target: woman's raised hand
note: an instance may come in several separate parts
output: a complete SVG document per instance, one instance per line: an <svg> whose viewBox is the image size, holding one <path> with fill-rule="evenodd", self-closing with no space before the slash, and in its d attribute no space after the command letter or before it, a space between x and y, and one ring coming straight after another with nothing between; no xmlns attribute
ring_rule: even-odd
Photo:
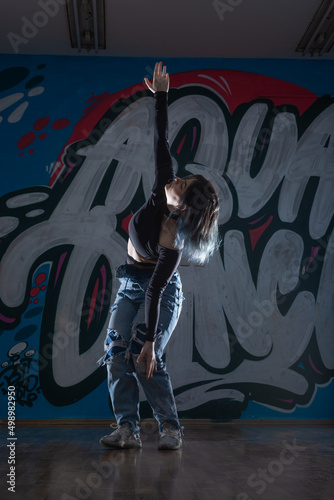
<svg viewBox="0 0 334 500"><path fill-rule="evenodd" d="M155 66L152 84L147 78L143 78L148 88L154 93L159 91L163 91L168 92L169 88L169 75L166 71L166 66L162 66L162 62L160 62L155 64Z"/></svg>

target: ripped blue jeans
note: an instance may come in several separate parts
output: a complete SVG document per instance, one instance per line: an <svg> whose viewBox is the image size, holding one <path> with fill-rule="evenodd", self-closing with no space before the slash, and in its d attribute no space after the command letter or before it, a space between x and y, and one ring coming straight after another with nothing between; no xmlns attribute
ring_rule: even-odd
<svg viewBox="0 0 334 500"><path fill-rule="evenodd" d="M129 264L125 264L118 267L116 275L121 284L114 303L111 309L111 315L104 346L105 354L98 362L102 365L107 364L108 376L108 386L115 417L118 424L129 422L134 432L139 432L138 424L140 420L139 409L139 392L138 381L140 382L161 431L161 425L167 421L176 427L180 428L171 382L162 358L163 352L177 323L181 311L183 298L182 287L178 271L174 273L162 296L158 329L158 334L155 340L155 350L157 366L157 370L151 379L146 380L146 358L138 364L137 359L145 342L145 293L153 271L152 269L139 269Z"/></svg>

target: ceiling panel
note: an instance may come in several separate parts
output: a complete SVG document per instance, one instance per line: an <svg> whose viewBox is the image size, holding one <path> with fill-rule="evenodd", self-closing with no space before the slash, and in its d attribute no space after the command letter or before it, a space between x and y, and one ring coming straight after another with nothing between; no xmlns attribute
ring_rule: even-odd
<svg viewBox="0 0 334 500"><path fill-rule="evenodd" d="M33 54L78 55L86 57L116 56L135 57L160 57L277 58L300 59L304 56L295 52L295 48L322 0L167 0L106 0L106 38L107 48L98 52L84 50L79 54L77 49L71 49L67 22L65 0L14 0L2 2L0 24L0 54ZM40 5L53 6L53 15L46 14L46 23L38 13L44 10ZM333 48L330 53L322 55L321 59L333 59ZM39 19L40 27L33 25ZM317 54L313 59L320 59Z"/></svg>

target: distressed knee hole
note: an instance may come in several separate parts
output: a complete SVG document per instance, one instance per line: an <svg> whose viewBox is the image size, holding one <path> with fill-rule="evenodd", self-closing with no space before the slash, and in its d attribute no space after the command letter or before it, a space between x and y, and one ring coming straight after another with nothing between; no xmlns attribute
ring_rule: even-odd
<svg viewBox="0 0 334 500"><path fill-rule="evenodd" d="M108 363L110 363L113 357L125 353L127 348L127 344L120 334L116 331L111 329L107 329L107 335L104 344L104 348L105 354L98 361L98 365L102 366Z"/></svg>
<svg viewBox="0 0 334 500"><path fill-rule="evenodd" d="M118 332L114 330L108 329L107 332L107 336L105 342L105 352L110 354L112 356L125 352L127 346L126 342Z"/></svg>

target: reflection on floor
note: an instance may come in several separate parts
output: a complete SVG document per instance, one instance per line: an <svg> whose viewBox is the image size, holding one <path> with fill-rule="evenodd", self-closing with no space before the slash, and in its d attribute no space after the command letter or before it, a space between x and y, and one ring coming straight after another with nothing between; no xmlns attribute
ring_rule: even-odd
<svg viewBox="0 0 334 500"><path fill-rule="evenodd" d="M151 420L141 422L141 435L144 447L140 450L109 450L99 445L99 438L112 430L98 422L90 425L60 425L44 424L38 428L19 423L16 430L15 453L15 495L8 491L9 483L1 488L1 497L6 499L43 500L71 500L75 499L108 500L265 500L334 500L334 428L330 425L315 425L308 423L287 423L266 425L259 423L221 423L188 421L184 422L184 445L180 451L157 451L158 432L155 423ZM1 461L1 475L4 485L9 478L8 456L10 452L7 428L3 426L1 430Z"/></svg>

